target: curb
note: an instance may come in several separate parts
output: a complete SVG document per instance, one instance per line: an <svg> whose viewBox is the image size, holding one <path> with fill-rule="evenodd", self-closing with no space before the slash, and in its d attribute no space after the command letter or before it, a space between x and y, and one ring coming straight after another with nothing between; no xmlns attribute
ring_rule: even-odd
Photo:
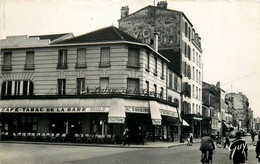
<svg viewBox="0 0 260 164"><path fill-rule="evenodd" d="M97 147L103 147L120 148L151 148L155 149L156 148L169 148L181 146L185 146L188 144L186 143L180 143L171 145L167 145L163 146L162 145L154 146L144 145L136 146L138 145L123 146L120 144L114 144L116 145L110 144L94 144L76 143L67 143L61 142L63 143L55 142L40 142L16 141L0 141L0 143L8 143L23 144L27 144L44 145L52 145L69 146L80 146ZM197 143L199 142L195 142L193 144Z"/></svg>

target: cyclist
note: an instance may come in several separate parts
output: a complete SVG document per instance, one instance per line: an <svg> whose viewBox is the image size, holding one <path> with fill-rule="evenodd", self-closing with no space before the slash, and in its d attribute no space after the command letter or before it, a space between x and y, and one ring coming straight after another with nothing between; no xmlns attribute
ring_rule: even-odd
<svg viewBox="0 0 260 164"><path fill-rule="evenodd" d="M204 153L205 155L208 150L209 154L208 159L209 159L213 160L212 159L213 150L215 150L215 146L213 140L214 136L212 135L208 136L210 135L208 135L204 136L201 140L201 142L200 151L202 152L202 156ZM200 159L203 160L203 159L204 158Z"/></svg>

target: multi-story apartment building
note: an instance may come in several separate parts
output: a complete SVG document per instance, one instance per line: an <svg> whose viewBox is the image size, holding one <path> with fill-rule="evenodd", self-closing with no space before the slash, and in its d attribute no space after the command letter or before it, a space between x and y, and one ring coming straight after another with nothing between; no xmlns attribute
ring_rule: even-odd
<svg viewBox="0 0 260 164"><path fill-rule="evenodd" d="M169 70L169 60L148 45L141 42L115 27L111 26L82 35L65 39L59 39L55 42L51 42L54 35L46 35L29 37L25 36L8 37L1 41L1 95L0 105L2 132L8 132L8 137L20 132L29 133L44 133L67 134L69 140L76 134L94 134L104 136L110 134L116 136L120 141L124 127L128 127L131 132L131 140L136 141L137 130L140 126L149 140L163 140L168 138L168 134L173 130L176 141L179 137L180 122L178 109L180 101L181 81L179 76Z"/></svg>
<svg viewBox="0 0 260 164"><path fill-rule="evenodd" d="M201 125L202 117L201 119L202 107L202 54L201 39L199 35L195 30L192 24L183 12L169 9L167 9L167 1L158 2L157 6L147 6L129 15L129 7L127 6L122 7L121 12L121 18L119 21L119 28L146 44L153 45L154 41L153 36L154 31L158 33L159 43L159 52L170 60L175 73L181 77L182 85L182 110L185 120L190 124L190 128L186 129L186 133L192 131L195 138L200 137L201 131Z"/></svg>
<svg viewBox="0 0 260 164"><path fill-rule="evenodd" d="M247 97L241 92L237 93L227 93L226 96L227 99L231 99L232 100L232 104L236 111L236 119L238 122L238 128L239 130L243 130L249 132L250 129L248 120L247 119L247 114L249 110L249 102Z"/></svg>

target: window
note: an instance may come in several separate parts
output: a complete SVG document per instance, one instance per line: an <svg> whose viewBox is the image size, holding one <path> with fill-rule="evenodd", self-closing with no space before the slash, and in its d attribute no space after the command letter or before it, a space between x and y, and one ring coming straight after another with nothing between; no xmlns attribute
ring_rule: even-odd
<svg viewBox="0 0 260 164"><path fill-rule="evenodd" d="M139 79L131 78L127 78L127 89L129 92L130 93L136 93L136 91L139 91Z"/></svg>
<svg viewBox="0 0 260 164"><path fill-rule="evenodd" d="M196 63L198 66L198 53L196 53Z"/></svg>
<svg viewBox="0 0 260 164"><path fill-rule="evenodd" d="M154 75L157 76L157 59L158 58L154 57L154 62L155 66L154 71Z"/></svg>
<svg viewBox="0 0 260 164"><path fill-rule="evenodd" d="M163 99L164 91L163 87L161 87L160 96L161 99Z"/></svg>
<svg viewBox="0 0 260 164"><path fill-rule="evenodd" d="M98 66L103 67L110 67L111 66L110 63L110 48L108 47L102 47L100 51L101 51L100 54L100 65Z"/></svg>
<svg viewBox="0 0 260 164"><path fill-rule="evenodd" d="M199 60L198 63L199 61L199 66L201 66L201 56L199 54Z"/></svg>
<svg viewBox="0 0 260 164"><path fill-rule="evenodd" d="M3 71L7 71L12 70L12 52L4 52L3 64L2 69Z"/></svg>
<svg viewBox="0 0 260 164"><path fill-rule="evenodd" d="M198 105L196 103L196 115L198 112Z"/></svg>
<svg viewBox="0 0 260 164"><path fill-rule="evenodd" d="M132 67L138 67L140 66L139 59L139 49L135 48L129 48L128 51L128 61L127 66Z"/></svg>
<svg viewBox="0 0 260 164"><path fill-rule="evenodd" d="M199 83L201 83L201 73L199 71Z"/></svg>
<svg viewBox="0 0 260 164"><path fill-rule="evenodd" d="M191 57L191 49L189 45L188 47L188 58L190 61Z"/></svg>
<svg viewBox="0 0 260 164"><path fill-rule="evenodd" d="M86 49L84 48L80 48L82 49L77 49L77 59L76 68L86 68L87 64L86 66Z"/></svg>
<svg viewBox="0 0 260 164"><path fill-rule="evenodd" d="M68 68L67 63L67 49L63 49L65 50L59 50L58 59L58 61L57 68L63 69L61 68Z"/></svg>
<svg viewBox="0 0 260 164"><path fill-rule="evenodd" d="M31 70L35 68L34 65L34 51L26 51L26 61L24 69L29 70Z"/></svg>
<svg viewBox="0 0 260 164"><path fill-rule="evenodd" d="M193 80L195 80L195 67L193 65Z"/></svg>
<svg viewBox="0 0 260 164"><path fill-rule="evenodd" d="M100 88L103 89L107 89L105 88L109 87L109 78L107 77L100 77Z"/></svg>
<svg viewBox="0 0 260 164"><path fill-rule="evenodd" d="M199 94L198 99L201 100L200 93L201 93L201 89L199 89Z"/></svg>
<svg viewBox="0 0 260 164"><path fill-rule="evenodd" d="M196 68L196 80L198 83L198 70Z"/></svg>
<svg viewBox="0 0 260 164"><path fill-rule="evenodd" d="M169 74L169 88L173 89L172 88L172 74Z"/></svg>
<svg viewBox="0 0 260 164"><path fill-rule="evenodd" d="M191 36L191 28L189 28L188 31L188 37L190 40Z"/></svg>
<svg viewBox="0 0 260 164"><path fill-rule="evenodd" d="M2 87L2 91L1 95L4 96L24 96L33 95L34 91L34 86L32 82L27 80L23 81L15 80L17 81L7 81L3 82Z"/></svg>
<svg viewBox="0 0 260 164"><path fill-rule="evenodd" d="M66 93L66 79L58 79L58 95L65 95Z"/></svg>
<svg viewBox="0 0 260 164"><path fill-rule="evenodd" d="M187 44L185 43L184 47L185 45L184 50L184 54L186 58L187 56Z"/></svg>
<svg viewBox="0 0 260 164"><path fill-rule="evenodd" d="M196 87L196 99L198 99L198 87Z"/></svg>
<svg viewBox="0 0 260 164"><path fill-rule="evenodd" d="M161 79L164 79L164 64L165 63L161 62L161 66L162 68L161 67L162 71Z"/></svg>
<svg viewBox="0 0 260 164"><path fill-rule="evenodd" d="M193 84L192 86L192 96L194 99L195 95L195 89Z"/></svg>
<svg viewBox="0 0 260 164"><path fill-rule="evenodd" d="M149 81L146 81L146 84L147 96L149 96Z"/></svg>
<svg viewBox="0 0 260 164"><path fill-rule="evenodd" d="M146 68L145 66L146 71L149 71L150 69L150 56L149 52L146 52L146 61L147 59L146 64Z"/></svg>
<svg viewBox="0 0 260 164"><path fill-rule="evenodd" d="M185 23L185 35L187 38L188 30L188 26L186 21Z"/></svg>
<svg viewBox="0 0 260 164"><path fill-rule="evenodd" d="M178 77L174 76L174 90L177 90L177 82L178 84L177 78Z"/></svg>
<svg viewBox="0 0 260 164"><path fill-rule="evenodd" d="M84 94L85 90L85 78L77 78L77 95L80 95Z"/></svg>
<svg viewBox="0 0 260 164"><path fill-rule="evenodd" d="M187 65L187 70L188 68L187 72L189 80L191 77L191 69L190 65Z"/></svg>
<svg viewBox="0 0 260 164"><path fill-rule="evenodd" d="M195 62L195 50L193 48L193 62Z"/></svg>
<svg viewBox="0 0 260 164"><path fill-rule="evenodd" d="M157 86L158 85L154 84L154 96L157 97Z"/></svg>
<svg viewBox="0 0 260 164"><path fill-rule="evenodd" d="M184 64L184 75L187 76L187 65L185 61Z"/></svg>
<svg viewBox="0 0 260 164"><path fill-rule="evenodd" d="M194 109L195 111L194 106L194 102L192 105L192 114L194 114Z"/></svg>

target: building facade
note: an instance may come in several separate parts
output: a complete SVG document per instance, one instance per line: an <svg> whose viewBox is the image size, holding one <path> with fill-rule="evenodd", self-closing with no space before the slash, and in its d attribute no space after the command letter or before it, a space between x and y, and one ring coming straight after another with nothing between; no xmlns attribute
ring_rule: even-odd
<svg viewBox="0 0 260 164"><path fill-rule="evenodd" d="M168 58L172 64L174 63L172 70L181 77L182 85L181 95L182 101L182 110L184 118L191 126L185 130L186 133L193 132L195 138L201 137L202 93L202 54L201 39L190 21L183 12L169 9L167 9L167 1L158 2L157 6L147 6L129 15L129 8L126 6L122 7L121 12L121 19L118 20L120 29L141 41L149 45L153 45L154 41L153 36L154 32L158 33L158 48L160 53Z"/></svg>
<svg viewBox="0 0 260 164"><path fill-rule="evenodd" d="M180 105L180 77L168 70L169 60L164 57L148 45L141 42L115 27L111 26L82 35L63 39L56 38L57 42L51 42L53 35L35 36L21 36L11 37L1 40L1 62L2 66L0 79L1 89L0 111L1 131L8 134L8 138L12 138L13 134L22 133L43 133L66 134L70 141L75 134L89 134L105 136L112 135L121 143L123 130L127 127L131 130L131 142L137 141L137 131L140 126L147 141L167 140L171 131L173 131L174 140L178 140L180 131L180 122L178 109Z"/></svg>

